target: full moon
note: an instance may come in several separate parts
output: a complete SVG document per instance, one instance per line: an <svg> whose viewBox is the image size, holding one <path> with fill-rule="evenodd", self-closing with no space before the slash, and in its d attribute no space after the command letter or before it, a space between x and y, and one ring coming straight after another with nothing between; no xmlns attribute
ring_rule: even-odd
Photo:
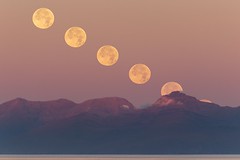
<svg viewBox="0 0 240 160"><path fill-rule="evenodd" d="M149 68L144 64L135 64L134 67L133 65L129 71L129 77L131 81L137 84L144 84L149 81L151 76L151 72Z"/></svg>
<svg viewBox="0 0 240 160"><path fill-rule="evenodd" d="M213 102L207 99L202 99L199 101L207 103L211 103Z"/></svg>
<svg viewBox="0 0 240 160"><path fill-rule="evenodd" d="M102 47L98 50L97 55L97 59L99 62L101 64L105 66L111 66L115 64L118 60L119 56L117 49L115 47L108 45Z"/></svg>
<svg viewBox="0 0 240 160"><path fill-rule="evenodd" d="M183 90L183 89L179 83L175 82L166 82L168 83L164 84L161 90L161 94L162 96L167 95L175 91L178 91L182 92Z"/></svg>
<svg viewBox="0 0 240 160"><path fill-rule="evenodd" d="M65 34L65 42L71 47L76 48L80 47L85 44L87 37L86 33L82 28L78 27L72 27L68 29Z"/></svg>
<svg viewBox="0 0 240 160"><path fill-rule="evenodd" d="M41 29L46 29L52 26L54 22L54 15L52 11L47 8L40 8L38 9L34 12L34 13L32 17L32 20L35 26Z"/></svg>

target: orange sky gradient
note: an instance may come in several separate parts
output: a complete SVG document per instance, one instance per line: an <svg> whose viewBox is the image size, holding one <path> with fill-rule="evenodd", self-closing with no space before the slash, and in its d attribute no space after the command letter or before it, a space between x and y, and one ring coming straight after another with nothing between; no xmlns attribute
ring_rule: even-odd
<svg viewBox="0 0 240 160"><path fill-rule="evenodd" d="M129 0L125 1L117 0L64 0L60 1L52 0L38 1L26 0L22 1L16 0L0 0L0 15L1 23L0 36L0 103L17 97L21 97L31 100L49 100L61 98L66 98L78 102L93 98L115 96L126 98L137 106L153 102L159 98L162 85L169 81L175 81L181 84L186 94L192 95L200 99L205 98L221 105L239 106L240 76L240 0L234 0ZM50 29L42 30L35 27L32 22L32 15L37 8L46 7L52 10L55 16L55 23ZM87 41L83 47L75 49L67 46L64 40L65 31L72 26L80 26L87 32ZM144 85L133 84L128 77L128 71L135 63L144 63L152 70L152 76L149 82ZM113 45L119 50L119 61L111 67L106 67L99 64L96 58L97 50L104 45Z"/></svg>

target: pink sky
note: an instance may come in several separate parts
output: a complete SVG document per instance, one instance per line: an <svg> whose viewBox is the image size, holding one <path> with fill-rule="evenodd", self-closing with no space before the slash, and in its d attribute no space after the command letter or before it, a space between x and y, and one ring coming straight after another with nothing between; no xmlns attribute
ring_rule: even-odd
<svg viewBox="0 0 240 160"><path fill-rule="evenodd" d="M182 85L184 92L200 99L205 98L222 105L239 106L240 102L239 96L240 88L240 45L240 0L234 0L126 0L64 0L60 1L52 0L38 1L26 0L22 1L14 0L1 0L0 7L1 28L0 33L0 103L17 97L21 97L31 100L46 100L64 98L79 102L92 98L114 96L124 97L136 105L152 103L160 97L161 86L168 81L177 81ZM86 30L88 38L86 44L82 47L77 49L71 48L65 44L63 37L66 30L73 26L80 26ZM47 7L53 11L56 18L53 27L47 30L40 30L34 26L31 19L34 11L42 7ZM120 56L118 63L112 67L101 66L96 59L96 52L101 46L107 44L113 45L118 49ZM135 85L128 79L128 70L136 63L145 63L152 71L151 81L144 85Z"/></svg>

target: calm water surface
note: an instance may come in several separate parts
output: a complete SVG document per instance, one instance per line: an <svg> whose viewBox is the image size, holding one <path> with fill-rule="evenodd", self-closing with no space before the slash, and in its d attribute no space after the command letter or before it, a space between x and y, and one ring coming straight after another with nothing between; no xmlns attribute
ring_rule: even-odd
<svg viewBox="0 0 240 160"><path fill-rule="evenodd" d="M184 156L183 155L177 156L127 156L129 155L123 156L122 155L120 156L96 156L46 156L42 155L38 156L18 156L2 155L1 157L0 155L0 160L240 160L240 154L239 156L237 155L228 156L224 155L210 156L188 156L190 155Z"/></svg>

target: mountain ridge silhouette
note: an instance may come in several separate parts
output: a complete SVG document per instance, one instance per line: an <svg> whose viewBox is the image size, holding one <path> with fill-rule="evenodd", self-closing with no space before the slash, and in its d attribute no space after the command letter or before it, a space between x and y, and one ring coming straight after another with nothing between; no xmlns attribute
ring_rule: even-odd
<svg viewBox="0 0 240 160"><path fill-rule="evenodd" d="M88 100L81 103L76 103L65 99L61 99L50 101L30 101L20 98L15 99L4 103L0 105L0 154L239 154L240 152L240 108L227 107L223 107L213 103L202 102L194 97L178 92L175 92L161 97L147 108L139 109L127 100L119 97L110 97Z"/></svg>

